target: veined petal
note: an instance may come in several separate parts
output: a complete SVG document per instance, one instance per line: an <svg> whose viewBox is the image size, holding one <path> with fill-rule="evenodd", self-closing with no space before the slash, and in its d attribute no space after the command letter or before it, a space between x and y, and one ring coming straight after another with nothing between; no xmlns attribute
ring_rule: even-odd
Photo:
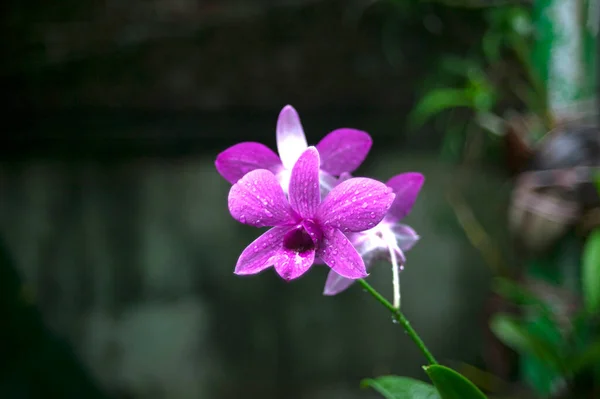
<svg viewBox="0 0 600 399"><path fill-rule="evenodd" d="M320 224L337 228L345 232L355 232L367 230L375 226L384 218L393 201L395 196L391 189L384 184L375 180L367 178L353 178L343 182L334 188L318 207L316 217Z"/></svg>
<svg viewBox="0 0 600 399"><path fill-rule="evenodd" d="M407 251L411 249L418 241L420 237L413 228L407 225L401 224L394 224L391 228L396 240L398 247L403 251Z"/></svg>
<svg viewBox="0 0 600 399"><path fill-rule="evenodd" d="M342 292L348 288L353 284L355 280L346 278L338 274L334 270L330 270L324 288L323 295L330 296L336 295Z"/></svg>
<svg viewBox="0 0 600 399"><path fill-rule="evenodd" d="M424 182L425 178L421 173L410 172L397 175L390 179L386 184L394 190L396 197L388 213L388 217L391 217L392 221L397 221L405 217L411 210Z"/></svg>
<svg viewBox="0 0 600 399"><path fill-rule="evenodd" d="M254 142L243 142L233 146L220 153L217 157L215 164L217 171L230 183L234 184L247 173L253 170L260 169L266 169L272 171L275 175L283 167L278 155L266 146L262 144Z"/></svg>
<svg viewBox="0 0 600 399"><path fill-rule="evenodd" d="M319 154L315 147L308 147L303 153L293 167L289 187L289 198L291 207L303 218L313 218L321 199L319 184Z"/></svg>
<svg viewBox="0 0 600 399"><path fill-rule="evenodd" d="M299 252L283 248L274 256L274 267L276 271L284 280L289 281L299 277L308 271L314 262L315 256L315 249L309 250L303 252Z"/></svg>
<svg viewBox="0 0 600 399"><path fill-rule="evenodd" d="M354 279L363 278L367 276L365 265L363 260L346 236L339 230L335 228L330 228L325 230L322 242L316 253L330 268L343 277Z"/></svg>
<svg viewBox="0 0 600 399"><path fill-rule="evenodd" d="M242 223L257 227L286 225L293 224L296 216L290 206L281 187L272 172L262 169L258 169L248 173L234 185L230 190L228 200L229 211L235 219Z"/></svg>
<svg viewBox="0 0 600 399"><path fill-rule="evenodd" d="M292 169L296 161L308 146L301 122L297 111L290 105L286 105L279 114L276 130L277 147L282 163L286 169Z"/></svg>
<svg viewBox="0 0 600 399"><path fill-rule="evenodd" d="M372 140L369 134L359 130L347 128L340 128L331 132L322 139L316 146L321 156L321 169L333 175L339 175L345 172L352 172L358 168L365 159L372 145Z"/></svg>
<svg viewBox="0 0 600 399"><path fill-rule="evenodd" d="M267 231L246 247L240 256L237 262L234 273L240 275L248 275L258 273L273 265L278 254L281 250L283 246L283 236L295 227L291 226L282 226L280 227L275 227Z"/></svg>

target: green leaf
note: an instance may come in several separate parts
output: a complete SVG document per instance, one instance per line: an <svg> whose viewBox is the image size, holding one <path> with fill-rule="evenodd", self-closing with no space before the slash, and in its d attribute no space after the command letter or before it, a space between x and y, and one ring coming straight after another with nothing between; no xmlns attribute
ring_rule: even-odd
<svg viewBox="0 0 600 399"><path fill-rule="evenodd" d="M501 54L501 48L503 41L502 35L497 32L489 30L483 37L482 40L482 45L483 51L486 57L488 62L494 63L500 60Z"/></svg>
<svg viewBox="0 0 600 399"><path fill-rule="evenodd" d="M597 173L594 177L594 182L599 194L600 194L600 173Z"/></svg>
<svg viewBox="0 0 600 399"><path fill-rule="evenodd" d="M417 380L411 378L395 376L383 376L373 379L364 379L361 383L361 387L364 388L371 387L387 399L440 399L440 396L435 387L430 384Z"/></svg>
<svg viewBox="0 0 600 399"><path fill-rule="evenodd" d="M497 293L506 299L509 300L518 305L525 306L534 306L540 309L544 314L552 315L552 311L546 303L532 292L524 287L508 279L499 277L494 279L492 286L493 291Z"/></svg>
<svg viewBox="0 0 600 399"><path fill-rule="evenodd" d="M439 365L432 365L430 366L425 366L424 369L436 387L442 399L486 399L486 397L473 383L457 372L447 367Z"/></svg>
<svg viewBox="0 0 600 399"><path fill-rule="evenodd" d="M589 312L596 312L600 310L600 228L596 228L587 239L583 253L582 286L584 301L586 308Z"/></svg>
<svg viewBox="0 0 600 399"><path fill-rule="evenodd" d="M560 369L561 363L554 347L549 343L530 333L522 323L521 321L514 317L509 315L498 313L491 319L490 326L492 331L503 343L519 353L531 355L541 360L549 365L554 369Z"/></svg>
<svg viewBox="0 0 600 399"><path fill-rule="evenodd" d="M475 121L478 126L494 135L499 137L503 136L506 129L506 124L504 119L491 112L478 112L475 116Z"/></svg>
<svg viewBox="0 0 600 399"><path fill-rule="evenodd" d="M495 102L495 98L494 94L490 91L480 89L475 92L473 96L473 100L474 106L478 111L483 112L489 112L493 107Z"/></svg>
<svg viewBox="0 0 600 399"><path fill-rule="evenodd" d="M571 358L567 363L567 368L572 374L576 374L590 367L600 364L600 340L591 344L586 348L582 350L580 354Z"/></svg>
<svg viewBox="0 0 600 399"><path fill-rule="evenodd" d="M476 74L483 75L483 71L481 66L475 59L471 58L467 58L459 57L452 55L446 55L441 58L440 63L440 69L452 75L459 76L468 79L469 75Z"/></svg>
<svg viewBox="0 0 600 399"><path fill-rule="evenodd" d="M464 89L454 89L446 88L433 90L427 93L418 103L409 116L409 124L411 129L415 129L422 126L428 119L446 109L458 107L473 107L473 103L472 99Z"/></svg>

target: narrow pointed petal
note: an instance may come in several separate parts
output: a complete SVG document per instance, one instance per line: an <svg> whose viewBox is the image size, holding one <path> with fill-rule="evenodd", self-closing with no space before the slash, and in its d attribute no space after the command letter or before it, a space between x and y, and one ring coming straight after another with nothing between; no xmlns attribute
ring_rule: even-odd
<svg viewBox="0 0 600 399"><path fill-rule="evenodd" d="M369 229L378 224L385 216L393 201L395 196L391 189L384 184L375 180L367 178L353 178L343 182L334 188L318 207L316 218L322 225L334 227L346 232L357 232Z"/></svg>
<svg viewBox="0 0 600 399"><path fill-rule="evenodd" d="M306 273L314 263L315 255L315 249L302 252L298 252L286 249L281 249L274 258L274 267L277 273L286 281L290 281L299 277Z"/></svg>
<svg viewBox="0 0 600 399"><path fill-rule="evenodd" d="M400 266L399 266L402 271L406 262L406 257L403 250L398 247L399 246L395 246L391 249L393 250L397 258L397 260ZM386 256L386 257L391 263L391 258L390 256Z"/></svg>
<svg viewBox="0 0 600 399"><path fill-rule="evenodd" d="M289 198L291 207L303 218L313 218L321 199L319 185L319 154L315 147L308 147L303 153L293 167L289 187Z"/></svg>
<svg viewBox="0 0 600 399"><path fill-rule="evenodd" d="M277 256L283 247L283 236L295 227L285 226L283 227L275 227L267 231L246 247L240 256L237 262L234 273L240 275L249 275L258 273L273 265Z"/></svg>
<svg viewBox="0 0 600 399"><path fill-rule="evenodd" d="M425 179L422 174L414 172L400 174L390 179L386 184L393 189L396 196L396 198L387 216L391 217L392 221L397 221L405 217L411 210L423 185Z"/></svg>
<svg viewBox="0 0 600 399"><path fill-rule="evenodd" d="M321 156L321 169L333 175L339 175L345 172L352 172L358 168L365 159L372 145L372 140L369 134L359 130L347 128L341 128L331 132L322 139L316 146Z"/></svg>
<svg viewBox="0 0 600 399"><path fill-rule="evenodd" d="M363 260L346 236L337 228L325 229L322 243L317 252L317 256L321 258L330 268L343 277L351 279L363 278L367 276L366 268Z"/></svg>
<svg viewBox="0 0 600 399"><path fill-rule="evenodd" d="M330 296L336 295L344 291L351 286L354 282L354 280L343 277L335 272L334 270L330 270L324 288L323 295Z"/></svg>
<svg viewBox="0 0 600 399"><path fill-rule="evenodd" d="M292 169L296 161L308 146L302 125L297 111L290 105L286 105L279 114L276 130L277 147L282 163L286 169Z"/></svg>
<svg viewBox="0 0 600 399"><path fill-rule="evenodd" d="M411 249L418 241L420 237L413 228L407 225L399 224L395 224L391 229L394 234L398 247L403 251L407 251Z"/></svg>
<svg viewBox="0 0 600 399"><path fill-rule="evenodd" d="M217 157L215 164L217 170L221 176L231 183L234 184L246 174L252 170L261 169L266 169L271 171L276 175L282 168L282 163L278 156L270 149L266 146L262 144L254 142L244 142L235 145L220 153Z"/></svg>
<svg viewBox="0 0 600 399"><path fill-rule="evenodd" d="M248 173L234 185L230 190L228 200L229 211L234 218L242 223L258 227L287 225L295 223L295 215L289 204L285 195L275 176L269 171L263 169L259 169Z"/></svg>

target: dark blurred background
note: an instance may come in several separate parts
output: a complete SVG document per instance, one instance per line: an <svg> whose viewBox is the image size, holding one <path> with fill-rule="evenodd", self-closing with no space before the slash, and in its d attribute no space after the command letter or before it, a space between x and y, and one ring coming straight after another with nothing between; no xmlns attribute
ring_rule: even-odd
<svg viewBox="0 0 600 399"><path fill-rule="evenodd" d="M445 126L426 125L416 133L406 133L407 116L442 53L464 54L478 41L485 25L479 10L416 2L283 0L278 1L198 0L65 0L61 2L5 0L2 4L2 69L4 124L0 148L0 242L1 246L0 397L5 398L253 398L326 399L376 398L376 394L358 388L362 378L391 373L423 378L422 357L388 313L357 287L333 298L321 296L327 270L317 267L300 280L286 284L271 271L249 278L235 277L232 271L239 253L260 231L237 223L228 215L226 200L229 184L217 174L213 162L218 152L239 141L260 141L274 148L276 115L284 105L291 104L299 111L310 144L343 125L368 131L374 139L373 150L358 174L384 179L409 170L423 172L428 180L407 222L420 233L422 239L410 253L402 278L404 311L438 358L447 364L482 364L484 308L491 272L465 236L445 195L447 187L457 187L499 245L507 247L505 213L509 189L504 171L485 157L474 167L458 166L439 157ZM391 294L389 265L381 264L369 278L384 294Z"/></svg>

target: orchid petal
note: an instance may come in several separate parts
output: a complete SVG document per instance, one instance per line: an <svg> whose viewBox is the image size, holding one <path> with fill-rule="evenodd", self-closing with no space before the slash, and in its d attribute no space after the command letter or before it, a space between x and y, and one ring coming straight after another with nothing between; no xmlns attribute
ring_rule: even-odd
<svg viewBox="0 0 600 399"><path fill-rule="evenodd" d="M221 176L231 183L234 184L246 174L252 170L261 169L266 169L271 171L276 174L282 167L281 161L277 155L265 145L254 142L243 142L233 146L220 153L217 157L215 164L217 170Z"/></svg>
<svg viewBox="0 0 600 399"><path fill-rule="evenodd" d="M291 207L303 218L313 218L321 199L320 195L319 180L319 153L315 147L308 147L303 153L295 164L292 170L289 187L289 198Z"/></svg>
<svg viewBox="0 0 600 399"><path fill-rule="evenodd" d="M323 233L320 227L315 223L311 220L304 220L300 223L312 241L314 246L316 247L322 238L323 234Z"/></svg>
<svg viewBox="0 0 600 399"><path fill-rule="evenodd" d="M278 254L281 250L283 246L283 239L284 235L293 229L293 226L281 226L270 229L259 237L244 249L237 262L234 273L240 275L249 275L258 273L273 265Z"/></svg>
<svg viewBox="0 0 600 399"><path fill-rule="evenodd" d="M301 122L297 111L290 105L286 105L279 114L276 129L277 148L282 162L286 169L292 169L296 161L308 146Z"/></svg>
<svg viewBox="0 0 600 399"><path fill-rule="evenodd" d="M319 170L319 181L321 196L323 199L338 183L338 179L334 176L322 170Z"/></svg>
<svg viewBox="0 0 600 399"><path fill-rule="evenodd" d="M397 221L405 217L411 210L417 198L425 179L422 174L414 172L400 174L390 179L386 184L393 189L396 196L396 198L389 211L388 216L393 221Z"/></svg>
<svg viewBox="0 0 600 399"><path fill-rule="evenodd" d="M283 248L278 252L274 258L274 267L276 271L284 280L289 281L298 278L308 271L314 262L315 256L315 249L299 252Z"/></svg>
<svg viewBox="0 0 600 399"><path fill-rule="evenodd" d="M396 245L392 249L394 252L400 265L400 270L403 270L404 266L406 262L406 257L403 250ZM391 255L390 257L388 252L388 256L385 257L391 261Z"/></svg>
<svg viewBox="0 0 600 399"><path fill-rule="evenodd" d="M391 227L391 229L395 237L398 247L403 251L407 251L411 249L418 241L420 237L413 228L407 225L401 224L397 224Z"/></svg>
<svg viewBox="0 0 600 399"><path fill-rule="evenodd" d="M354 279L363 278L367 276L365 265L363 260L346 236L339 230L335 228L325 229L322 243L317 252L317 254L330 268L343 277Z"/></svg>
<svg viewBox="0 0 600 399"><path fill-rule="evenodd" d="M358 168L365 159L372 145L372 140L368 133L359 130L347 128L340 128L331 132L322 139L316 146L321 156L321 169L333 175L339 175L344 172L352 172Z"/></svg>
<svg viewBox="0 0 600 399"><path fill-rule="evenodd" d="M338 274L334 270L330 270L324 288L323 295L330 296L336 295L342 292L348 288L353 284L355 280L346 278Z"/></svg>
<svg viewBox="0 0 600 399"><path fill-rule="evenodd" d="M229 210L234 219L242 223L257 227L287 225L291 224L295 222L295 215L288 202L283 191L276 178L271 172L263 169L259 169L250 172L232 186L229 193L228 202Z"/></svg>
<svg viewBox="0 0 600 399"><path fill-rule="evenodd" d="M341 174L340 175L336 185L338 185L345 181L350 179L354 177L350 174L351 173L345 172Z"/></svg>
<svg viewBox="0 0 600 399"><path fill-rule="evenodd" d="M343 182L334 188L319 206L317 210L316 218L322 225L334 227L346 232L355 232L367 230L378 224L384 217L391 205L395 196L391 189L384 184L375 180L367 178L353 178Z"/></svg>

